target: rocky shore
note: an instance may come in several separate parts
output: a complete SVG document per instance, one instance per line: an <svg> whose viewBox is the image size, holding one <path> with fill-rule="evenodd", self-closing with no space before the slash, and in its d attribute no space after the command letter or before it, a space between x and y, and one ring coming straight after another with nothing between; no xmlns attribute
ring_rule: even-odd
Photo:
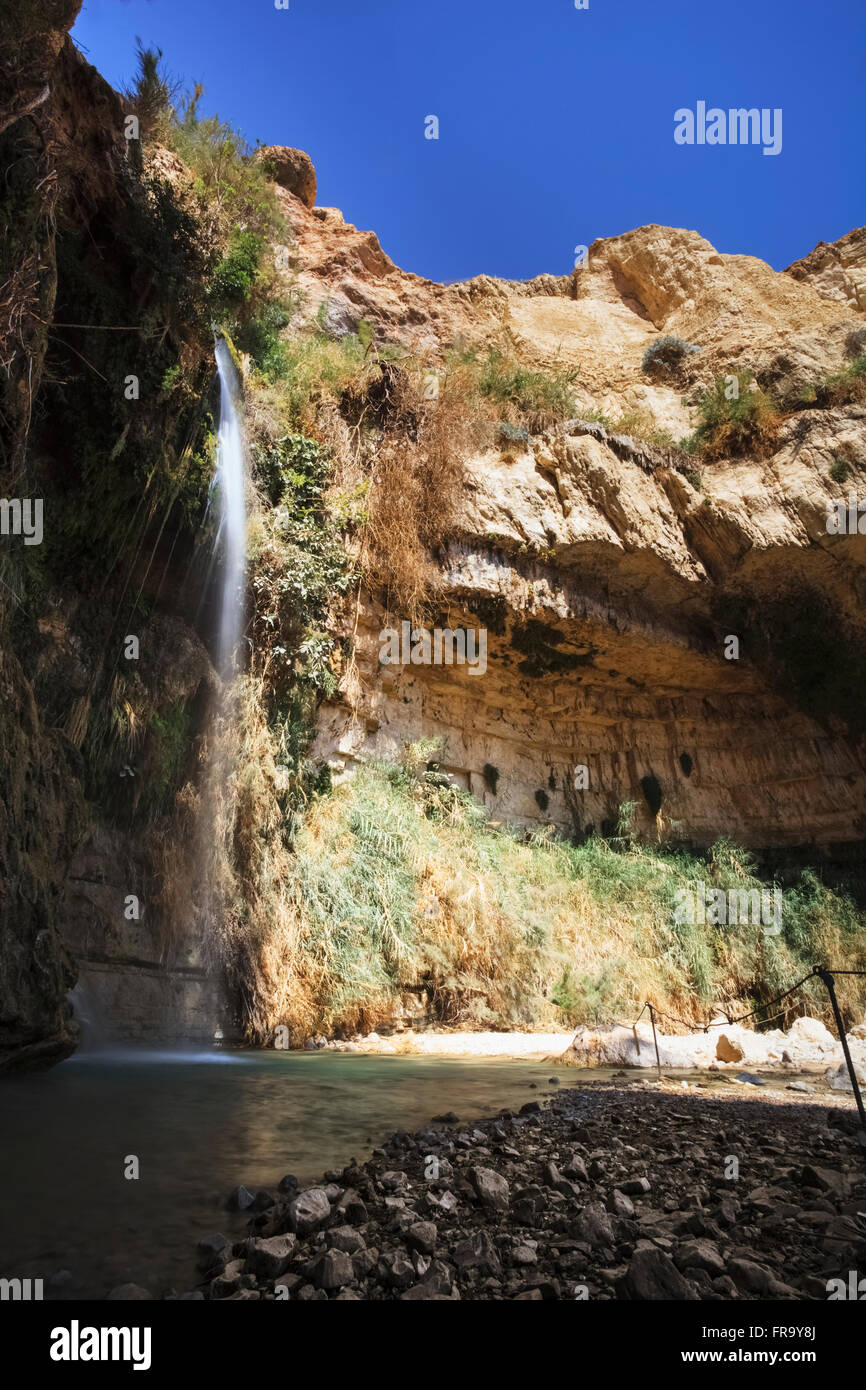
<svg viewBox="0 0 866 1390"><path fill-rule="evenodd" d="M448 1113L417 1133L396 1132L365 1161L325 1173L321 1184L301 1190L290 1174L273 1193L236 1189L232 1203L250 1212L249 1236L233 1244L217 1233L198 1245L199 1286L186 1299L476 1300L827 1300L839 1286L866 1275L866 1150L860 1144L852 1101L835 1095L807 1100L808 1084L780 1077L768 1082L744 1076L736 1095L676 1080L636 1081L623 1076L582 1089L560 1089L551 1076L552 1095L475 1124Z"/></svg>

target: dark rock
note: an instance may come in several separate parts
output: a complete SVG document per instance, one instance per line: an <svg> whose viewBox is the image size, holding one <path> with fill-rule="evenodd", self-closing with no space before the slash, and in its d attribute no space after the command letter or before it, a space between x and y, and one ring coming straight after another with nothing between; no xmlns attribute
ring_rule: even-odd
<svg viewBox="0 0 866 1390"><path fill-rule="evenodd" d="M589 1176L584 1162L579 1154L574 1153L562 1170L564 1176L582 1183L589 1183Z"/></svg>
<svg viewBox="0 0 866 1390"><path fill-rule="evenodd" d="M725 1264L716 1245L710 1241L703 1238L683 1243L676 1248L673 1258L678 1268L682 1271L693 1268L705 1271L710 1277L718 1277L726 1274Z"/></svg>
<svg viewBox="0 0 866 1390"><path fill-rule="evenodd" d="M617 1284L619 1297L637 1301L696 1300L698 1295L677 1269L671 1257L657 1248L644 1247L636 1251L632 1257L627 1272Z"/></svg>
<svg viewBox="0 0 866 1390"><path fill-rule="evenodd" d="M579 1215L575 1224L575 1233L578 1240L586 1242L589 1246L604 1245L612 1245L614 1241L614 1233L610 1218L604 1207L599 1202L592 1202L587 1205Z"/></svg>
<svg viewBox="0 0 866 1390"><path fill-rule="evenodd" d="M291 1234L284 1234L265 1239L261 1238L252 1238L247 1242L245 1272L253 1274L260 1280L273 1281L287 1269L292 1259L297 1244L295 1236Z"/></svg>
<svg viewBox="0 0 866 1390"><path fill-rule="evenodd" d="M365 1248L366 1243L364 1237L350 1224L332 1228L326 1232L326 1240L329 1247L342 1251L350 1255L354 1255Z"/></svg>
<svg viewBox="0 0 866 1390"><path fill-rule="evenodd" d="M468 1170L468 1178L482 1206L489 1210L505 1211L509 1203L509 1185L506 1179L492 1169L481 1167L473 1167Z"/></svg>
<svg viewBox="0 0 866 1390"><path fill-rule="evenodd" d="M319 1289L328 1290L338 1289L354 1281L355 1273L352 1260L348 1254L338 1249L330 1249L323 1254L317 1263L314 1270L314 1282Z"/></svg>
<svg viewBox="0 0 866 1390"><path fill-rule="evenodd" d="M389 1253L381 1256L378 1265L378 1276L383 1283L392 1288L405 1289L416 1280L416 1272L414 1267L406 1257L398 1253Z"/></svg>
<svg viewBox="0 0 866 1390"><path fill-rule="evenodd" d="M491 1237L485 1229L474 1233L457 1243L453 1252L453 1260L460 1271L477 1270L485 1274L499 1275L502 1271L501 1262Z"/></svg>
<svg viewBox="0 0 866 1390"><path fill-rule="evenodd" d="M815 1187L840 1199L846 1195L849 1189L849 1181L845 1175L836 1171L827 1168L810 1165L805 1165L802 1171L801 1180L804 1186Z"/></svg>
<svg viewBox="0 0 866 1390"><path fill-rule="evenodd" d="M428 1221L415 1222L406 1232L406 1242L408 1247L427 1255L432 1255L435 1249L437 1238L437 1228L435 1223Z"/></svg>
<svg viewBox="0 0 866 1390"><path fill-rule="evenodd" d="M339 1199L335 1207L335 1213L353 1226L362 1226L368 1221L368 1211L365 1203L353 1189L348 1189Z"/></svg>
<svg viewBox="0 0 866 1390"><path fill-rule="evenodd" d="M329 1218L331 1210L330 1204L323 1189L314 1187L303 1191L289 1203L289 1213L292 1229L299 1235L304 1235L320 1226Z"/></svg>
<svg viewBox="0 0 866 1390"><path fill-rule="evenodd" d="M608 1200L608 1210L617 1217L630 1219L634 1217L635 1209L631 1199L618 1189L614 1189Z"/></svg>
<svg viewBox="0 0 866 1390"><path fill-rule="evenodd" d="M631 1196L643 1196L649 1193L651 1189L651 1184L649 1179L645 1177L627 1180L619 1184L619 1190L626 1195Z"/></svg>

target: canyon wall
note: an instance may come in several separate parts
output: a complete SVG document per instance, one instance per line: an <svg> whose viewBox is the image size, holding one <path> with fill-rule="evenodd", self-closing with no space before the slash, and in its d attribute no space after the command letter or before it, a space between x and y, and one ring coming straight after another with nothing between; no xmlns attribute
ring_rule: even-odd
<svg viewBox="0 0 866 1390"><path fill-rule="evenodd" d="M290 239L282 287L298 306L288 333L315 329L337 340L361 327L441 376L447 353L502 343L529 369L572 373L574 418L510 432L464 459L461 496L442 545L425 559L432 581L427 627L484 630L486 666L383 663L380 633L410 620L368 584L332 606L331 625L347 643L335 693L321 703L310 757L340 781L369 759L396 758L407 743L438 739L438 761L502 823L558 827L575 838L614 832L624 802L644 839L706 845L722 834L759 849L802 846L817 854L866 842L866 750L864 744L866 533L827 529L833 506L866 497L866 406L821 400L814 386L844 368L864 331L864 230L818 248L780 274L752 256L720 254L696 231L652 225L594 243L576 270L513 283L484 276L440 286L395 266L372 233L315 204L315 171L302 151L269 151ZM182 244L171 295L162 283L164 194L132 192L123 103L65 37L77 3L31 7L24 37L0 28L0 59L14 97L0 108L3 164L39 174L4 195L14 203L3 251L18 288L2 332L11 349L3 389L5 495L47 495L69 529L53 529L45 573L3 570L0 748L0 1067L59 1060L77 1045L70 993L77 982L96 1026L112 1037L206 1039L230 1017L219 978L208 972L193 905L172 913L164 900L166 854L185 834L170 797L200 777L214 677L206 645L207 594L195 563L195 528L177 501L180 484L168 469L164 515L154 505L135 531L137 510L175 435L185 460L205 412L212 373L210 325L182 322L181 290L204 279L179 209L171 207L170 251ZM781 417L770 449L757 456L691 458L676 445L696 427L699 394L739 370L776 399ZM136 346L151 355L152 398L126 420L116 402ZM102 315L106 324L141 324L140 339L113 359L79 331ZM116 683L128 592L138 595L142 666ZM693 348L672 377L646 372L643 354L662 335L677 335ZM143 836L137 816L150 794L154 837ZM168 155L153 163L171 183L184 169ZM177 367L185 387L176 397L163 384ZM118 759L115 725L136 759ZM141 901L137 917L124 911L131 893ZM116 550L113 568L92 568Z"/></svg>
<svg viewBox="0 0 866 1390"><path fill-rule="evenodd" d="M179 416L176 407L124 401L125 374L140 371L147 398L147 370L159 370L162 345L154 345L153 309L161 291L146 240L151 209L133 191L122 100L73 46L66 32L81 5L56 2L5 10L0 26L0 161L3 167L2 276L6 291L0 323L4 369L0 399L3 497L41 497L46 521L43 544L25 548L21 537L3 534L0 577L0 1071L59 1061L80 1043L78 1009L96 1038L210 1038L226 1013L221 981L205 970L192 919L180 920L169 934L160 909L160 846L132 827L159 779L195 771L194 744L213 671L194 621L201 588L189 571L191 539L176 511L159 516L157 474ZM212 347L162 325L162 339L194 372ZM189 767L173 766L172 717L189 708ZM135 669L122 658L129 619L142 647ZM146 501L134 475L140 458L154 482ZM102 323L140 325L139 333L99 332ZM119 757L119 725L134 756ZM124 908L130 894L140 901L134 920Z"/></svg>
<svg viewBox="0 0 866 1390"><path fill-rule="evenodd" d="M367 757L390 757L419 736L443 739L443 764L501 820L556 825L579 833L613 826L622 802L636 801L638 824L646 835L705 843L725 833L756 847L860 841L866 833L866 766L862 741L866 535L829 533L826 520L839 500L866 496L866 409L809 409L804 394L845 361L846 345L864 323L855 288L842 295L835 264L862 275L864 237L857 232L779 274L753 256L720 254L696 232L652 226L592 244L586 264L569 276L544 275L521 285L482 277L463 285L439 286L403 273L384 256L372 234L356 232L335 209L309 209L293 195L283 194L297 242L295 261L311 318L323 312L347 332L364 316L437 368L437 354L447 340L479 344L505 332L522 359L539 366L574 367L577 407L657 431L661 444L650 444L582 417L470 459L454 534L437 558L437 624L487 631L487 672L451 665L382 665L380 632L406 620L363 591L348 621L357 655L339 698L323 706L315 751L340 779ZM691 467L671 444L694 428L696 398L719 376L745 367L789 409L770 457L725 459ZM642 368L643 353L662 334L675 334L696 347L675 384L654 379ZM588 787L574 785L579 767L588 769Z"/></svg>

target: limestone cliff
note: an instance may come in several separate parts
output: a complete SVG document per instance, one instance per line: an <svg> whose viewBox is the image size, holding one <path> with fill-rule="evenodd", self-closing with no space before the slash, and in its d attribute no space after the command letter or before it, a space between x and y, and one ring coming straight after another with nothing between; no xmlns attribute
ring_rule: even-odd
<svg viewBox="0 0 866 1390"><path fill-rule="evenodd" d="M296 237L295 270L306 295L306 313L345 333L364 317L436 368L445 345L458 337L479 342L504 331L524 361L575 368L577 409L641 422L643 434L673 441L693 428L696 398L720 375L746 368L788 408L769 458L735 457L691 469L680 451L621 434L582 417L469 459L459 523L438 556L441 624L487 628L489 645L486 675L446 666L381 667L378 634L387 621L376 594L363 594L350 619L358 650L351 695L323 707L316 750L340 775L366 757L393 755L403 741L432 734L446 738L448 770L504 820L549 821L581 832L613 822L622 800L638 801L646 834L704 842L725 833L757 846L862 840L866 831L866 770L862 740L866 535L828 535L827 517L837 500L866 496L866 410L859 404L836 409L806 407L803 394L846 361L846 344L863 324L856 295L827 294L825 265L856 266L862 231L780 273L748 255L721 255L696 232L651 226L593 244L586 264L571 275L510 284L486 278L444 287L401 272L383 253L374 234L357 232L335 209L309 209L284 192L284 205ZM661 335L675 335L696 347L674 383L654 381L641 367L645 351ZM589 767L589 789L574 793L574 768ZM726 636L739 637L739 659L725 660ZM659 788L650 806L643 785Z"/></svg>

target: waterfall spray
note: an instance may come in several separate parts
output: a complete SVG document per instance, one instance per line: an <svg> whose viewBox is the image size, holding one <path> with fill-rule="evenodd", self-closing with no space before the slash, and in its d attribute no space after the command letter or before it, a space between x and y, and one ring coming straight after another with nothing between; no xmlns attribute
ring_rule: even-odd
<svg viewBox="0 0 866 1390"><path fill-rule="evenodd" d="M237 650L243 628L246 530L245 481L245 456L243 432L236 404L238 392L237 376L228 346L223 338L217 337L215 351L220 384L220 417L218 438L216 478L220 496L219 540L225 548L220 592L217 661L220 675L226 680L234 674L237 661Z"/></svg>
<svg viewBox="0 0 866 1390"><path fill-rule="evenodd" d="M214 484L218 492L219 522L213 557L220 566L217 593L216 665L223 684L211 710L207 741L207 758L201 782L201 807L197 828L197 874L199 878L203 957L208 970L224 977L232 966L236 949L232 934L234 920L228 906L233 878L232 850L237 794L235 773L241 742L240 682L235 679L241 666L239 648L245 622L246 482L245 445L240 408L240 385L228 343L218 335L214 345L220 385L220 414ZM222 1027L216 1029L222 1039Z"/></svg>

